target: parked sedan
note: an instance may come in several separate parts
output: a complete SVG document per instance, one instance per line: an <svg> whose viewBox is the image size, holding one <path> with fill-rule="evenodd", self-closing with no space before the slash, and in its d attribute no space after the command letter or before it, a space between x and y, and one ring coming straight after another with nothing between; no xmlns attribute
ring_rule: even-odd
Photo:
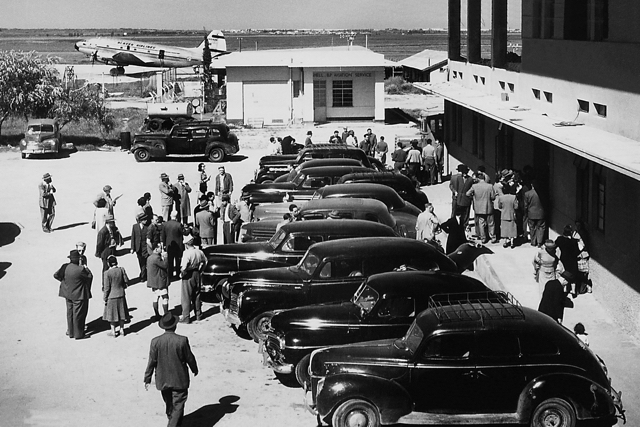
<svg viewBox="0 0 640 427"><path fill-rule="evenodd" d="M404 200L399 195L393 188L382 184L372 183L358 183L356 184L337 184L320 188L314 194L311 200L333 198L369 198L379 200L386 204L390 211L395 212L402 212L414 216L418 216L422 211L411 203Z"/></svg>
<svg viewBox="0 0 640 427"><path fill-rule="evenodd" d="M223 280L222 287L223 301L221 310L226 320L237 327L246 328L254 340L265 339L267 326L275 310L279 310L324 302L347 301L368 276L401 268L420 270L439 270L453 272L463 271L469 266L455 262L462 260L469 262L469 254L486 253L482 248L467 245L449 257L443 254L430 245L416 240L392 237L365 237L360 238L335 240L312 245L299 263L294 266L242 272Z"/></svg>
<svg viewBox="0 0 640 427"><path fill-rule="evenodd" d="M327 158L325 159L314 159L308 160L294 167L292 165L290 171L276 178L273 182L292 182L298 174L305 169L320 166L364 166L360 160L348 158Z"/></svg>
<svg viewBox="0 0 640 427"><path fill-rule="evenodd" d="M405 200L413 204L423 211L428 200L427 195L421 190L416 188L412 180L406 176L399 173L390 171L382 172L370 172L355 173L346 175L341 178L337 183L376 183L385 185L392 188Z"/></svg>
<svg viewBox="0 0 640 427"><path fill-rule="evenodd" d="M362 220L356 220L345 222L327 220L293 222L285 225L267 242L255 242L251 243L218 245L207 247L204 251L208 260L203 272L201 291L205 293L215 292L219 299L221 299L219 285L221 280L241 271L286 266L297 264L312 244L325 241L357 237L392 237L396 235L393 229L385 225Z"/></svg>
<svg viewBox="0 0 640 427"><path fill-rule="evenodd" d="M406 271L376 274L370 277L361 285L348 302L318 304L283 311L275 315L271 320L266 341L260 342L265 364L279 374L289 374L294 372L301 386L307 377L308 359L313 350L323 347L386 338L398 338L404 335L418 313L426 309L432 296L441 293L466 293L451 296L452 301L462 298L468 299L468 292L484 292L483 296L491 290L482 283L471 277L452 273L421 271Z"/></svg>

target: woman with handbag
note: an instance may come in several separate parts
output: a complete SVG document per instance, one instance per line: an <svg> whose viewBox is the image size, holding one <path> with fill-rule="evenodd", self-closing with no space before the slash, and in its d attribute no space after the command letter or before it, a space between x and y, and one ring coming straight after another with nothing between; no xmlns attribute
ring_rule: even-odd
<svg viewBox="0 0 640 427"><path fill-rule="evenodd" d="M119 336L125 337L124 323L129 321L128 307L125 296L125 290L128 286L129 280L124 268L118 266L117 258L112 254L106 259L109 265L109 269L103 273L104 277L104 281L103 289L105 305L103 316L103 320L110 322L111 330L107 335L115 338Z"/></svg>

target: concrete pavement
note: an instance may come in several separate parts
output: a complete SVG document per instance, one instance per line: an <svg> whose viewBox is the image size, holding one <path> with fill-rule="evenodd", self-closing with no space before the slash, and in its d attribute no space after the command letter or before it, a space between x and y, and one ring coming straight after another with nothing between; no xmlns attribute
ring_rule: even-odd
<svg viewBox="0 0 640 427"><path fill-rule="evenodd" d="M574 299L574 309L565 309L563 325L571 330L577 322L582 322L588 334L590 349L601 357L606 363L614 389L623 392L622 399L627 414L627 426L640 426L640 340L626 332L623 325L618 325L598 301L599 291L598 284L594 282L593 293L580 295ZM532 261L538 249L528 243L514 248L503 248L501 243L487 245L495 254L483 255L475 262L476 269L473 273L492 289L510 292L522 305L536 309L540 301L542 287L534 279ZM427 194L441 222L449 218L451 210L451 193L449 189L449 181L440 184L422 187L423 191ZM444 246L447 234L443 233L439 237ZM553 239L558 235L551 229L550 233ZM454 169L457 163L450 166Z"/></svg>

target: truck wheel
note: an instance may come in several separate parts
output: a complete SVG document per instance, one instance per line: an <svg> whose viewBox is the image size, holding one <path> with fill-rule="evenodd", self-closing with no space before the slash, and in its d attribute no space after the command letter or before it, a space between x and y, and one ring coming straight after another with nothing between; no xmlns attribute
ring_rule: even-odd
<svg viewBox="0 0 640 427"><path fill-rule="evenodd" d="M380 419L378 411L376 407L370 403L366 401L358 399L351 399L341 404L335 411L332 418L332 427L380 427Z"/></svg>
<svg viewBox="0 0 640 427"><path fill-rule="evenodd" d="M576 415L571 405L563 399L556 398L552 398L544 401L539 405L536 408L531 419L530 427L575 427L576 421Z"/></svg>
<svg viewBox="0 0 640 427"><path fill-rule="evenodd" d="M298 363L295 368L295 375L298 382L304 390L307 390L310 384L310 380L308 370L309 367L311 354L308 354L301 359Z"/></svg>
<svg viewBox="0 0 640 427"><path fill-rule="evenodd" d="M208 157L210 162L221 162L223 161L225 157L225 153L223 149L218 147L216 147L211 150Z"/></svg>
<svg viewBox="0 0 640 427"><path fill-rule="evenodd" d="M274 313L269 311L260 314L253 318L247 325L247 330L252 339L256 342L258 342L261 340L266 340L267 336L267 330L269 326Z"/></svg>
<svg viewBox="0 0 640 427"><path fill-rule="evenodd" d="M149 161L151 157L149 152L145 149L136 149L134 153L134 157L137 162L147 162Z"/></svg>

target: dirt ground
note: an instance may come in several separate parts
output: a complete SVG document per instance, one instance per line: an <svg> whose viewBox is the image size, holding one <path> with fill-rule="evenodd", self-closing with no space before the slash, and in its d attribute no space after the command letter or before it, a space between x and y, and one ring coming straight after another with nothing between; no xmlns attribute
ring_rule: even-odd
<svg viewBox="0 0 640 427"><path fill-rule="evenodd" d="M100 284L101 261L94 256L96 233L90 226L93 212L92 201L106 183L113 187L112 194L123 194L115 207L116 222L126 239L130 236L136 201L145 191L151 192L154 209L159 212L159 175L166 171L173 183L180 172L195 189L198 178L197 165L202 159L194 158L136 164L132 155L122 151L78 152L63 158L21 159L18 151L0 153L0 193L0 293L2 300L0 338L0 427L31 426L97 427L129 425L139 427L164 425L166 421L160 393L152 386L148 392L144 391L143 378L151 339L163 331L149 320L152 315L151 294L144 283L131 286L127 291L127 300L133 317L126 337L114 339L106 335L107 327L101 320L103 306ZM252 425L315 426L317 420L303 407L303 390L282 385L272 371L265 368L255 343L239 337L226 324L214 304L204 304L206 320L178 327L177 333L188 336L200 369L200 375L192 379L183 426L248 426ZM87 241L88 265L95 275L87 320L90 339L75 341L66 337L65 301L58 296L59 284L52 276L78 241ZM238 196L243 185L249 182L261 156L268 153L268 136L292 134L301 142L308 128L238 131L242 151L224 164L235 181L234 195ZM57 203L53 234L41 232L38 202L38 184L46 171L52 175ZM361 122L353 125L362 135L368 126L392 143L395 136L415 133L416 129L404 124L392 127ZM132 278L139 274L135 255L128 254L128 240L119 252L119 262ZM326 141L331 133L343 125L333 124L313 129L315 142ZM178 308L180 304L180 283L175 281L170 287L170 308ZM217 173L217 165L207 163L209 175Z"/></svg>

